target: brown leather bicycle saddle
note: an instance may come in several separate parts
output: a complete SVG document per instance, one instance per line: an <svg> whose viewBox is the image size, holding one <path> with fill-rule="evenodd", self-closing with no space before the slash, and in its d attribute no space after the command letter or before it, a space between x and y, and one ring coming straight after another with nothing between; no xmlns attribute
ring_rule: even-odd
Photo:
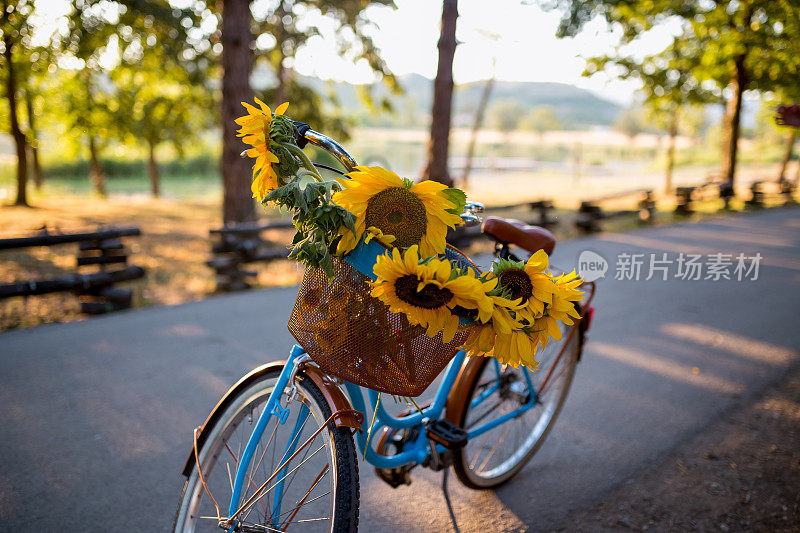
<svg viewBox="0 0 800 533"><path fill-rule="evenodd" d="M496 217L488 217L483 221L482 231L499 242L513 244L533 254L539 250L544 250L549 256L553 251L556 241L552 233L543 227L529 225L519 220Z"/></svg>

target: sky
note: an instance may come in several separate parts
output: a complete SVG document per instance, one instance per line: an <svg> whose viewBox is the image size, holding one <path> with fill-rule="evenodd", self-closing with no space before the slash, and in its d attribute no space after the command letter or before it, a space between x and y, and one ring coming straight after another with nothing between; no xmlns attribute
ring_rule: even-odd
<svg viewBox="0 0 800 533"><path fill-rule="evenodd" d="M536 5L523 5L520 0L460 0L457 33L458 45L454 65L454 75L456 84L486 79L492 75L493 64L497 80L556 82L572 84L624 105L631 102L638 83L621 81L602 73L591 78L582 77L586 57L611 52L618 39L602 20L591 21L576 38L556 39L555 34L559 18L559 12L542 10ZM430 78L435 77L442 3L435 0L394 0L398 8L369 7L365 15L374 24L371 33L390 70L397 75L417 73ZM335 25L320 15L308 15L322 29L321 36L312 37L299 52L293 67L303 75L360 83L374 81L374 76L364 62L354 62L352 57L337 56ZM636 55L644 55L664 49L679 27L668 21L638 39L627 51ZM67 8L67 0L35 0L44 26ZM269 9L274 0L254 0L253 11ZM269 36L263 36L258 44L275 43ZM192 0L174 0L182 5Z"/></svg>
<svg viewBox="0 0 800 533"><path fill-rule="evenodd" d="M555 34L560 16L556 11L544 11L535 5L524 5L518 0L460 0L457 27L458 45L454 63L454 77L457 84L490 78L494 58L497 79L512 81L547 81L569 83L589 90L614 101L625 104L630 102L638 83L620 81L603 74L588 78L582 77L586 57L611 52L619 36L610 31L604 21L594 20L574 39L556 39ZM391 71L397 74L417 73L431 78L435 76L437 61L437 42L440 30L441 2L430 0L395 0L398 9L370 8L368 16L375 24L374 39ZM323 37L311 39L308 47L298 55L294 68L302 74L362 83L371 80L367 65L354 65L352 61L338 57L330 48L333 32L327 35L323 30ZM671 40L678 28L676 24L668 22L650 31L631 45L628 51L637 55L644 55L662 50ZM496 40L486 36L495 34Z"/></svg>

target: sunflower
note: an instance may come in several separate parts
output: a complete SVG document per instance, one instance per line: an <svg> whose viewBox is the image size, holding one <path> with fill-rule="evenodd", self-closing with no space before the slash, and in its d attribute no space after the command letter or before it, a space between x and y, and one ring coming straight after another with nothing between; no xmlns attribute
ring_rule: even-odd
<svg viewBox="0 0 800 533"><path fill-rule="evenodd" d="M496 358L503 364L507 364L516 368L520 365L526 366L533 371L537 370L538 366L538 362L535 357L538 350L538 346L536 341L527 330L517 330L506 334L497 335L493 351L491 355Z"/></svg>
<svg viewBox="0 0 800 533"><path fill-rule="evenodd" d="M356 218L355 233L345 228L340 229L341 238L336 252L343 254L353 250L367 228L374 227L385 235L391 235L396 239L393 245L404 249L417 244L422 257L429 257L444 252L447 229L461 223L461 217L449 211L458 208L446 192L448 187L437 182L428 180L415 184L381 167L358 166L347 175L350 179L342 181L343 190L334 194L333 201L353 214Z"/></svg>
<svg viewBox="0 0 800 533"><path fill-rule="evenodd" d="M489 296L493 306L490 317L479 317L480 323L472 329L467 339L462 347L468 356L491 356L497 335L507 335L514 331L520 330L523 326L522 322L514 317L513 311L521 307L520 301L512 301L499 296Z"/></svg>
<svg viewBox="0 0 800 533"><path fill-rule="evenodd" d="M500 289L503 294L514 300L521 300L522 306L514 311L530 322L544 314L546 304L551 304L556 289L551 276L545 271L548 267L548 256L543 250L539 250L524 264L516 261L500 260L493 265L493 273L498 278Z"/></svg>
<svg viewBox="0 0 800 533"><path fill-rule="evenodd" d="M374 239L382 244L388 248L396 239L393 235L384 235L382 231L376 227L371 226L366 229L364 240L365 244L369 242L374 238Z"/></svg>
<svg viewBox="0 0 800 533"><path fill-rule="evenodd" d="M443 342L451 342L459 326L459 317L450 311L455 308L475 309L480 316L487 316L491 311L493 305L484 288L484 282L477 278L472 270L465 273L453 268L448 260L433 258L421 263L417 245L412 245L403 253L395 247L390 254L379 256L374 267L374 272L377 278L372 284L371 295L379 299L389 306L391 312L404 314L411 324L417 324L426 328L426 334L432 338L442 331Z"/></svg>
<svg viewBox="0 0 800 533"><path fill-rule="evenodd" d="M279 158L271 150L270 128L272 121L273 113L265 103L256 98L255 102L259 105L260 109L245 102L241 103L249 113L234 121L241 127L237 135L243 137L242 141L252 147L245 152L248 156L256 159L253 169L253 182L251 188L254 198L261 200L274 189L282 185L281 181L272 164L280 164ZM289 106L288 102L276 107L274 115L282 115Z"/></svg>
<svg viewBox="0 0 800 533"><path fill-rule="evenodd" d="M572 318L579 319L580 315L575 303L579 301L583 298L583 293L576 288L584 282L573 270L572 272L558 276L553 279L555 289L552 302L548 307L547 315L556 320L559 320L568 325L574 324Z"/></svg>

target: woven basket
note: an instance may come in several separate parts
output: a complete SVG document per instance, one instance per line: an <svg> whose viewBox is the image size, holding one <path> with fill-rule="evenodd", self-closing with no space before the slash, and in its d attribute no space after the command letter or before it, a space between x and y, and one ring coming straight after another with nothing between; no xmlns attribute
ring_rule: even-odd
<svg viewBox="0 0 800 533"><path fill-rule="evenodd" d="M371 296L367 281L375 276L371 272L377 256L387 250L373 240L367 245L361 245L343 261L335 260L334 276L331 281L320 269L307 269L288 324L289 331L322 370L350 382L378 391L396 395L413 397L420 395L446 366L466 339L470 328L468 324L463 325L450 343L443 343L441 333L432 338L426 335L423 327L410 324L404 314L392 313L382 301ZM464 254L448 245L446 257L461 267L477 268Z"/></svg>

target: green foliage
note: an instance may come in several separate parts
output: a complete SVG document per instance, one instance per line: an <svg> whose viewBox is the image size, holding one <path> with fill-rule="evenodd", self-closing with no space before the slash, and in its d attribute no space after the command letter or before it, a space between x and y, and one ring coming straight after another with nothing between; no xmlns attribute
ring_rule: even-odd
<svg viewBox="0 0 800 533"><path fill-rule="evenodd" d="M257 35L272 36L274 44L268 39L257 39L254 52L257 60L267 61L277 78L277 86L270 92L285 100L287 93L292 95L291 102L299 101L293 90L302 88L307 92L317 93L314 88L292 85L294 78L290 66L293 60L311 38L321 35L321 30L317 23L319 14L325 16L326 22L333 23L333 30L336 34L339 54L355 62L364 62L381 78L381 82L392 92L399 93L401 89L395 77L389 70L369 34L375 25L363 16L365 11L370 6L396 7L393 0L344 0L333 2L322 0L279 0L274 7L264 12L254 11ZM376 102L372 89L359 92L363 100L373 109L391 109L389 99L385 97ZM338 127L347 126L334 114L331 118L323 118L320 123L330 120ZM327 111L317 108L316 114L321 117L328 115ZM281 104L273 98L268 103ZM335 97L330 101L336 106Z"/></svg>
<svg viewBox="0 0 800 533"><path fill-rule="evenodd" d="M598 16L620 31L620 45L631 44L641 35L667 19L680 24L681 32L662 52L646 58L625 57L617 53L611 57L591 59L586 67L588 74L613 66L621 68L621 77L635 77L642 81L646 100L651 109L671 115L671 131L675 131L677 108L687 104L707 100L710 95L722 99L724 89L730 86L726 124L726 141L724 145L723 171L727 179L734 180L740 123L740 111L744 92L748 90L772 91L783 87L796 86L800 71L800 0L778 0L766 2L754 0L630 0L623 2L615 0L570 0L566 2L548 2L551 6L562 10L562 18L558 33L560 37L576 35L590 19Z"/></svg>
<svg viewBox="0 0 800 533"><path fill-rule="evenodd" d="M303 84L302 80L293 78L288 82L287 94L291 95L290 106L286 114L293 119L309 124L314 130L323 132L327 135L342 141L350 139L349 129L353 126L353 121L343 117L338 109L327 106L319 93L312 87ZM275 102L277 88L273 87L261 92L260 98L266 102Z"/></svg>
<svg viewBox="0 0 800 533"><path fill-rule="evenodd" d="M220 163L219 157L206 154L196 156L172 159L160 164L161 170L168 175L180 177L189 177L201 175L208 176L217 174ZM106 175L110 180L137 177L147 174L146 163L143 159L122 159L106 157L99 160ZM89 172L89 161L84 159L46 164L43 168L43 175L48 178L75 179L83 179Z"/></svg>
<svg viewBox="0 0 800 533"><path fill-rule="evenodd" d="M715 86L714 93L719 97L723 89L731 82L734 71L732 65L737 57L744 55L750 89L770 90L787 85L795 85L800 68L800 0L786 0L763 2L752 0L632 0L624 2L613 0L572 0L558 3L550 2L551 6L563 10L558 35L562 37L576 35L588 21L597 16L621 30L620 44L628 44L656 25L671 17L681 22L682 31L663 53L633 64L647 73L646 65L651 62L664 75L687 74L699 83L708 82Z"/></svg>
<svg viewBox="0 0 800 533"><path fill-rule="evenodd" d="M523 128L532 130L541 134L547 131L559 130L563 128L563 123L558 117L552 106L538 106L530 111L530 112L522 118L521 125Z"/></svg>
<svg viewBox="0 0 800 533"><path fill-rule="evenodd" d="M504 133L508 133L517 129L519 125L521 117L524 113L524 109L518 101L514 100L499 100L490 106L488 110L488 118L491 125Z"/></svg>
<svg viewBox="0 0 800 533"><path fill-rule="evenodd" d="M450 201L454 204L454 208L447 209L448 212L460 216L464 211L467 200L467 196L461 189L453 188L448 188L443 191Z"/></svg>
<svg viewBox="0 0 800 533"><path fill-rule="evenodd" d="M272 202L281 207L293 211L292 219L297 231L292 242L290 257L310 266L322 269L328 277L333 277L333 253L339 230L344 227L355 233L355 219L351 213L332 202L331 195L342 188L337 181L307 182L299 178L271 192L264 200L264 204Z"/></svg>
<svg viewBox="0 0 800 533"><path fill-rule="evenodd" d="M641 133L645 132L647 128L643 112L641 108L632 107L624 110L620 115L614 126L617 130L632 139Z"/></svg>

